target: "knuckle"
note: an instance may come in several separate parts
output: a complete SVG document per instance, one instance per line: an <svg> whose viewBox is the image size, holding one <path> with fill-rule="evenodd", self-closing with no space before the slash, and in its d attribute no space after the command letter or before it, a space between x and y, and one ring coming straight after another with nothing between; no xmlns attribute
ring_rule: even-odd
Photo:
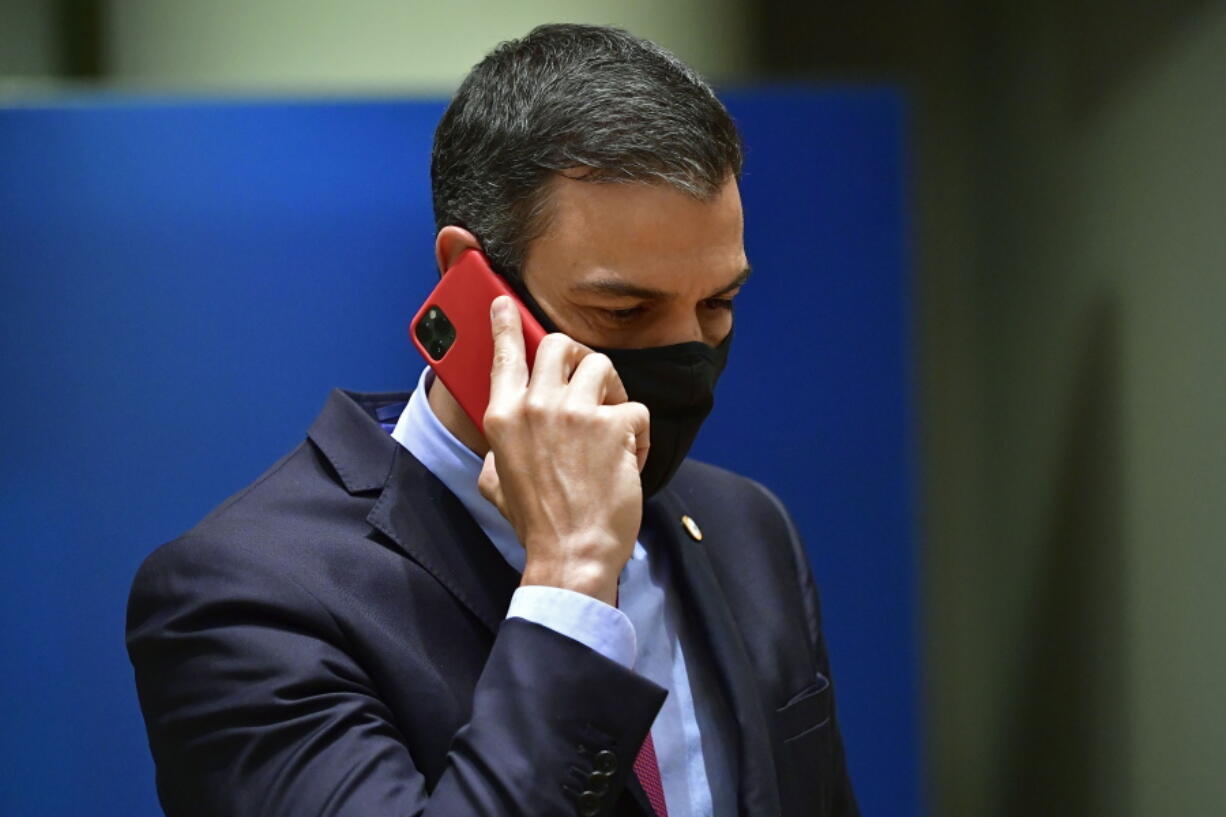
<svg viewBox="0 0 1226 817"><path fill-rule="evenodd" d="M494 347L493 358L493 369L503 368L510 365L513 359L513 354L512 350L507 344L501 343L496 343Z"/></svg>
<svg viewBox="0 0 1226 817"><path fill-rule="evenodd" d="M522 408L524 416L530 419L540 419L545 417L550 413L551 407L547 400L538 395L529 394L523 401Z"/></svg>
<svg viewBox="0 0 1226 817"><path fill-rule="evenodd" d="M603 370L614 370L613 363L606 353L592 351L589 356L591 361L590 365L595 366Z"/></svg>
<svg viewBox="0 0 1226 817"><path fill-rule="evenodd" d="M562 407L559 414L561 420L568 425L581 425L587 423L592 417L592 413L584 407L579 405L567 404Z"/></svg>
<svg viewBox="0 0 1226 817"><path fill-rule="evenodd" d="M496 435L500 432L506 429L510 422L510 418L508 414L504 409L489 407L486 412L483 419L484 426L487 432L492 432Z"/></svg>
<svg viewBox="0 0 1226 817"><path fill-rule="evenodd" d="M611 360L606 354L592 351L584 358L583 365L590 367L595 375L606 380L610 378L618 379L615 368Z"/></svg>

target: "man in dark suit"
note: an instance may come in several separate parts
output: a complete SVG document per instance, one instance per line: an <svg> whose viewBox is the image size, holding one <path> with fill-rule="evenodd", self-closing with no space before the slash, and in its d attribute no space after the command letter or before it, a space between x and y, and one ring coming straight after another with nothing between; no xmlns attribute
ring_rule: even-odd
<svg viewBox="0 0 1226 817"><path fill-rule="evenodd" d="M188 533L151 554L136 576L129 605L128 640L164 808L169 815L789 815L851 815L857 813L843 757L814 584L797 534L780 502L758 483L683 458L712 401L732 333L731 301L748 275L737 182L742 156L734 125L707 86L669 53L616 29L547 25L498 48L469 74L438 127L432 164L440 272L480 248L550 333L528 371L518 310L504 296L490 310L495 356L482 432L428 369L412 394L333 393L302 444Z"/></svg>

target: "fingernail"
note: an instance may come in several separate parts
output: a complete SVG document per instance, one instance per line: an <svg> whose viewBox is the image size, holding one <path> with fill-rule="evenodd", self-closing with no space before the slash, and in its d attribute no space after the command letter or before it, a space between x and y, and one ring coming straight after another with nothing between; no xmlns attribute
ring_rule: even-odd
<svg viewBox="0 0 1226 817"><path fill-rule="evenodd" d="M510 306L510 299L504 295L499 295L493 301L491 307L491 314L494 319L504 321L509 318L508 310Z"/></svg>

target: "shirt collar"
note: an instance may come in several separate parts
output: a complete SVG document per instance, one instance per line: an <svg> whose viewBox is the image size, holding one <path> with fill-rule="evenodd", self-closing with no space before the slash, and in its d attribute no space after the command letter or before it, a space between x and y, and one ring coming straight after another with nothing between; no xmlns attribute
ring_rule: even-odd
<svg viewBox="0 0 1226 817"><path fill-rule="evenodd" d="M516 570L522 573L525 562L525 553L510 524L492 504L482 496L478 488L478 480L484 460L458 440L437 417L429 404L428 391L434 380L434 372L426 366L392 432L392 437L403 446L447 487L461 502L504 558Z"/></svg>

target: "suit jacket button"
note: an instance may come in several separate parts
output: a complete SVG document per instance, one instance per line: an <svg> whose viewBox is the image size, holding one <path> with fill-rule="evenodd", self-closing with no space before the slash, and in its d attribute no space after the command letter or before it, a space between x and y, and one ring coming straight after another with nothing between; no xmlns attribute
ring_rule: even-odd
<svg viewBox="0 0 1226 817"><path fill-rule="evenodd" d="M609 786L609 780L610 776L598 771L590 774L588 778L588 782L587 786L588 790L602 797L607 794Z"/></svg>
<svg viewBox="0 0 1226 817"><path fill-rule="evenodd" d="M611 775L617 769L617 759L615 753L606 749L598 752L594 758L594 764L596 771Z"/></svg>
<svg viewBox="0 0 1226 817"><path fill-rule="evenodd" d="M577 812L580 817L596 817L601 808L601 798L596 792L590 791L584 791L579 796L577 802Z"/></svg>

